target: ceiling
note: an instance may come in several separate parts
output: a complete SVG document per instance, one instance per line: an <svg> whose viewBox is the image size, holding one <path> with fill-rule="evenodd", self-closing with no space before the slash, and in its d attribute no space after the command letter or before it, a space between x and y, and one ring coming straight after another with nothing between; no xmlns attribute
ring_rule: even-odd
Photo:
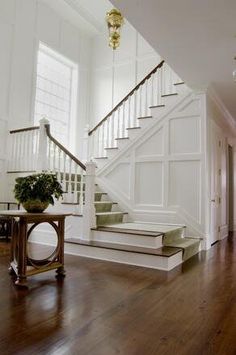
<svg viewBox="0 0 236 355"><path fill-rule="evenodd" d="M105 20L106 12L110 10L113 6L108 0L38 0L45 3L55 11L63 17L67 19L82 32L89 36L93 36L107 31L106 24Z"/></svg>
<svg viewBox="0 0 236 355"><path fill-rule="evenodd" d="M131 24L135 27L150 44L168 63L185 82L192 88L200 90L209 87L212 89L223 103L233 118L236 119L236 83L232 78L232 72L236 67L236 61L233 59L236 54L236 0L180 0L176 1L170 0L111 0L114 6L118 7Z"/></svg>

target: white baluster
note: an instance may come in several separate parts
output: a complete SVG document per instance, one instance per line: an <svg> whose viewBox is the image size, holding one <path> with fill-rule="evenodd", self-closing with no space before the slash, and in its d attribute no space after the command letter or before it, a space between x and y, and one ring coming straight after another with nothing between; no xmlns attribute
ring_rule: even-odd
<svg viewBox="0 0 236 355"><path fill-rule="evenodd" d="M56 170L56 149L57 147L55 143L53 145L53 162L52 169L54 173Z"/></svg>
<svg viewBox="0 0 236 355"><path fill-rule="evenodd" d="M115 123L114 125L115 121L115 113L113 113L111 117L111 138L110 147L113 147L114 145L114 135Z"/></svg>
<svg viewBox="0 0 236 355"><path fill-rule="evenodd" d="M121 122L120 113L120 106L118 107L117 118L117 131L116 138L120 136L120 131L121 124L120 120Z"/></svg>
<svg viewBox="0 0 236 355"><path fill-rule="evenodd" d="M132 125L131 120L131 96L129 96L128 101L128 124L127 125L129 129Z"/></svg>
<svg viewBox="0 0 236 355"><path fill-rule="evenodd" d="M146 80L144 86L145 84L145 115L147 115L148 111L148 80Z"/></svg>
<svg viewBox="0 0 236 355"><path fill-rule="evenodd" d="M126 101L124 101L123 104L122 117L123 115L122 124L122 134L120 138L122 138L126 136L126 124L125 115Z"/></svg>
<svg viewBox="0 0 236 355"><path fill-rule="evenodd" d="M79 199L80 213L83 214L84 200L84 190L83 186L84 182L83 175L83 170L84 169L80 168L80 190Z"/></svg>
<svg viewBox="0 0 236 355"><path fill-rule="evenodd" d="M68 191L69 197L71 200L72 186L72 161L69 157L69 168L68 179L67 184L68 182Z"/></svg>
<svg viewBox="0 0 236 355"><path fill-rule="evenodd" d="M155 74L154 73L151 77L151 101L150 106L154 106L154 78Z"/></svg>
<svg viewBox="0 0 236 355"><path fill-rule="evenodd" d="M102 134L101 139L101 144L102 152L102 156L104 156L105 141L105 124L104 122L101 126L101 132L102 130L101 136Z"/></svg>
<svg viewBox="0 0 236 355"><path fill-rule="evenodd" d="M140 94L139 102L139 106L140 104L139 109L139 117L142 117L142 98L143 90L143 86L142 84L139 88L139 96Z"/></svg>
<svg viewBox="0 0 236 355"><path fill-rule="evenodd" d="M74 178L74 196L73 194L74 198L74 203L77 203L78 201L77 195L78 193L77 184L78 186L78 173L77 169L78 171L77 167L78 169L77 163L74 162L74 175L75 173Z"/></svg>
<svg viewBox="0 0 236 355"><path fill-rule="evenodd" d="M63 153L63 175L62 180L63 178L62 182L63 190L65 192L67 192L66 179L66 155L67 154Z"/></svg>

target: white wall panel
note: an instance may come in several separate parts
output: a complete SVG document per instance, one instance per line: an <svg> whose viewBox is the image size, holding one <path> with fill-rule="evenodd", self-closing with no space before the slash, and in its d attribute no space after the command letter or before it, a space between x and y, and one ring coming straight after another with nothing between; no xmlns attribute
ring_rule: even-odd
<svg viewBox="0 0 236 355"><path fill-rule="evenodd" d="M4 0L0 1L0 22L4 23L13 24L14 24L15 18L15 9L16 1L18 0Z"/></svg>
<svg viewBox="0 0 236 355"><path fill-rule="evenodd" d="M37 20L37 34L41 41L58 50L60 49L60 39L61 31L60 24L61 26L60 19L56 13L51 9L44 4L40 2L38 3Z"/></svg>
<svg viewBox="0 0 236 355"><path fill-rule="evenodd" d="M183 207L186 211L198 221L200 218L199 214L200 196L200 182L201 178L200 169L200 161L176 161L170 162L169 171L169 200L168 202L169 206L179 206Z"/></svg>
<svg viewBox="0 0 236 355"><path fill-rule="evenodd" d="M109 112L112 108L112 69L110 68L105 68L107 69L102 69L97 71L93 73L93 96L91 99L91 111L94 117L94 124L99 121L105 116L107 112ZM103 102L103 105L100 105L100 102Z"/></svg>
<svg viewBox="0 0 236 355"><path fill-rule="evenodd" d="M135 194L134 196L135 200L135 204L150 206L158 206L163 204L163 164L160 162L140 162L136 163L135 176Z"/></svg>
<svg viewBox="0 0 236 355"><path fill-rule="evenodd" d="M14 28L12 25L2 24L0 22L0 43L1 47L0 64L0 79L1 77L0 84L0 117L8 118L8 104L10 84L10 71L11 55L13 40L13 36Z"/></svg>
<svg viewBox="0 0 236 355"><path fill-rule="evenodd" d="M164 152L164 141L163 128L159 129L159 130L149 137L149 139L144 141L142 144L140 144L136 150L136 155L139 156L149 156L162 155Z"/></svg>
<svg viewBox="0 0 236 355"><path fill-rule="evenodd" d="M109 183L110 182L114 188L121 192L124 197L128 199L130 198L130 164L128 163L119 163L116 168L112 170L113 171L108 174Z"/></svg>
<svg viewBox="0 0 236 355"><path fill-rule="evenodd" d="M115 67L114 76L114 106L124 98L127 94L127 93L133 89L133 85L135 81L135 68L131 61L131 63L120 65Z"/></svg>
<svg viewBox="0 0 236 355"><path fill-rule="evenodd" d="M67 22L62 21L61 24L60 48L60 51L65 55L74 61L77 62L79 57L79 42L80 41L76 40L78 36L78 32L76 28Z"/></svg>
<svg viewBox="0 0 236 355"><path fill-rule="evenodd" d="M170 136L170 154L195 153L200 153L200 121L199 117L191 117L171 119L169 124Z"/></svg>

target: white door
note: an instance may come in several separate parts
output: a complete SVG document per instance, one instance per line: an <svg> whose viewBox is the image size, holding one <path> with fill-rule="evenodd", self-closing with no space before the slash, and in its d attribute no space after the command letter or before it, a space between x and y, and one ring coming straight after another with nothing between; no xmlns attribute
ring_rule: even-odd
<svg viewBox="0 0 236 355"><path fill-rule="evenodd" d="M212 122L211 129L211 244L215 243L216 241L220 239L221 214L221 172L222 166L221 168L222 148L222 138L218 130L216 125Z"/></svg>

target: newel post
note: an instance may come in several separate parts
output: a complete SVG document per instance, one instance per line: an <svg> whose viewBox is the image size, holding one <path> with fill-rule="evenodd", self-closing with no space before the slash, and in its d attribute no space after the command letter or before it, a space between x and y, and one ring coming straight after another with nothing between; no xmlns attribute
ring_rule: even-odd
<svg viewBox="0 0 236 355"><path fill-rule="evenodd" d="M47 136L45 126L47 124L49 124L49 122L46 118L42 118L39 122L40 123L39 136L38 154L37 165L37 172L46 171L48 167L47 164Z"/></svg>
<svg viewBox="0 0 236 355"><path fill-rule="evenodd" d="M85 202L83 210L83 234L82 238L86 240L90 240L91 238L91 228L95 228L96 226L96 219L94 202L95 184L95 172L96 166L94 162L90 161L85 164L86 168L85 185Z"/></svg>

